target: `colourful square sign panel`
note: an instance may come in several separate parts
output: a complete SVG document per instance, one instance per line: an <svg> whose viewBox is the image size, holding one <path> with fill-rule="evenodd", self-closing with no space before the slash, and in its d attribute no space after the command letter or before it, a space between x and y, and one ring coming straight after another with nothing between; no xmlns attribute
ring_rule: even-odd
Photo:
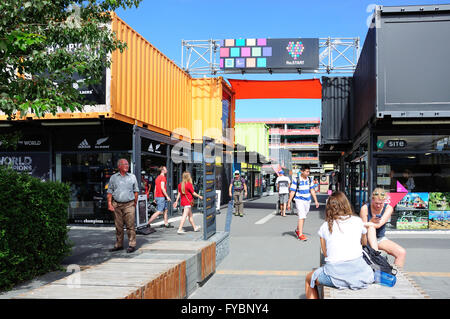
<svg viewBox="0 0 450 319"><path fill-rule="evenodd" d="M220 67L225 69L230 68L230 69L237 68L241 69L250 68L266 68L267 64L267 57L272 57L272 48L267 46L267 39L227 39L220 42Z"/></svg>
<svg viewBox="0 0 450 319"><path fill-rule="evenodd" d="M250 39L226 39L220 41L220 67L226 71L239 69L247 71L268 69L281 70L292 69L296 70L300 69L313 70L318 68L318 39L301 39L299 38L293 39L248 38Z"/></svg>

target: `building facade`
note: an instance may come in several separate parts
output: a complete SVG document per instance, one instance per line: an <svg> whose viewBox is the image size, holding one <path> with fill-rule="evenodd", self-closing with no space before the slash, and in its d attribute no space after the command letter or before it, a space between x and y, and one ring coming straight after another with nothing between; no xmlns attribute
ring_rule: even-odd
<svg viewBox="0 0 450 319"><path fill-rule="evenodd" d="M274 184L278 170L284 170L286 175L292 175L299 171L302 164L308 164L311 168L311 175L318 179L323 171L319 159L319 147L320 119L316 118L299 118L297 119L273 119L237 120L235 125L250 125L263 124L268 128L269 150L269 157L270 163L263 165L262 171L264 178L264 184L267 185L266 189L269 193L275 191Z"/></svg>
<svg viewBox="0 0 450 319"><path fill-rule="evenodd" d="M340 137L331 131L322 130L321 153L336 164L345 173L341 185L349 197L357 212L369 201L372 190L379 186L389 192L389 201L395 208L387 227L397 229L450 229L449 201L450 191L450 150L448 143L450 136L450 92L447 79L450 69L450 64L441 62L443 57L450 55L450 44L440 41L450 35L450 5L445 5L395 7L377 6L353 77L346 80L347 94L342 95L342 80L332 80L338 93L328 95L333 100L347 100L343 105L322 103L323 110L329 107L338 110L330 121L341 123L343 133ZM338 141L331 150L333 137ZM416 48L418 36L422 44Z"/></svg>
<svg viewBox="0 0 450 319"><path fill-rule="evenodd" d="M120 40L127 42L127 49L122 53L113 51L111 68L105 71L103 96L93 105L86 106L82 112L48 114L41 118L31 114L11 120L0 114L0 136L15 136L18 145L0 145L0 165L5 165L45 180L61 181L70 184L71 194L68 216L70 223L113 223L114 216L106 209L106 193L110 176L117 171L117 159L126 158L130 163L130 169L140 181L140 192L147 195L149 201L153 201L154 182L158 174L158 168L165 165L168 169L168 189L174 201L178 184L184 171L190 171L193 177L195 190L202 195L202 138L214 139L218 149L216 161L216 189L221 190L230 183L233 157L224 156L227 150L234 151L234 140L225 133L234 126L234 96L230 86L221 78L195 79L190 76L123 21L115 15L111 27ZM228 192L222 192L221 201L228 202ZM200 208L201 203L196 201L196 208ZM169 204L169 214L173 213Z"/></svg>

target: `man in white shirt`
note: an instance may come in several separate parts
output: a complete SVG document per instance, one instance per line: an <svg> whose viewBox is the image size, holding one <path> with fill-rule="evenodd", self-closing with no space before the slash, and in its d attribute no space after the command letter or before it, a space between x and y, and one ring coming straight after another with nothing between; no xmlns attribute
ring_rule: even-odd
<svg viewBox="0 0 450 319"><path fill-rule="evenodd" d="M284 176L284 172L285 171L281 170L278 177L275 182L279 195L280 210L281 216L285 217L286 215L286 205L288 201L289 197L289 189L291 182L290 178L286 176Z"/></svg>

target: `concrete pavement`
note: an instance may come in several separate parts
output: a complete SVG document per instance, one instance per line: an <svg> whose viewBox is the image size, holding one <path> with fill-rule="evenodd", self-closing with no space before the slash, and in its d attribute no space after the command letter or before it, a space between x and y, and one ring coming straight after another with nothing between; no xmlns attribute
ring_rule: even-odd
<svg viewBox="0 0 450 319"><path fill-rule="evenodd" d="M321 195L318 200L322 203L318 211L312 206L305 224L305 233L310 239L306 242L299 242L294 235L294 230L298 216L292 215L282 217L274 214L274 207L268 204L276 202L276 196L264 197L255 201L246 203L245 218L233 217L231 226L230 241L230 253L224 261L218 266L215 275L203 286L188 298L193 299L215 298L248 299L262 298L273 299L293 299L304 298L304 280L307 273L319 265L319 257L320 242L317 232L320 226L324 221L324 205L327 195ZM407 258L404 271L433 299L450 299L450 272L450 256L449 251L450 231L388 231L387 236L407 249ZM218 217L218 227L223 224L224 215Z"/></svg>
<svg viewBox="0 0 450 319"><path fill-rule="evenodd" d="M194 299L204 298L247 299L261 298L274 299L293 299L304 298L304 280L306 273L319 265L319 241L317 230L323 222L325 196L320 196L321 206L318 211L312 208L305 225L305 233L310 239L306 242L301 242L296 239L293 232L298 218L294 214L283 217L274 214L277 196L268 196L245 203L245 217L232 217L229 254L217 267L215 273L205 284L194 291L189 298ZM449 251L450 231L400 232L388 232L388 237L405 247L408 253L405 270L431 298L450 298L450 256ZM70 226L69 238L74 244L71 255L63 260L63 271L52 272L20 285L9 291L0 294L0 299L9 299L36 288L63 278L72 273L65 271L69 265L78 266L82 270L115 258L136 258L140 252L129 254L124 251L111 253L107 250L113 246L115 238L115 227ZM137 236L137 248L160 241L195 241L202 240L202 234L193 232L190 224L185 224L186 234L181 236L176 233L180 216L175 215L171 220L175 228L170 229L158 228L154 234ZM224 231L227 212L225 207L217 217L217 231ZM194 218L197 224L202 225L202 214L195 214ZM157 219L157 226L162 224L162 219Z"/></svg>

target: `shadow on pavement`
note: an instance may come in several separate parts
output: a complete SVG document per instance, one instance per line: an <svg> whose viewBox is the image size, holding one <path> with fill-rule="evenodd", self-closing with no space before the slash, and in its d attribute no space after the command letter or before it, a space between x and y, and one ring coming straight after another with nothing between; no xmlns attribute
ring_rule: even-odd
<svg viewBox="0 0 450 319"><path fill-rule="evenodd" d="M276 203L262 203L254 201L250 201L252 202L245 202L244 204L244 208L248 208L265 209L276 209Z"/></svg>

